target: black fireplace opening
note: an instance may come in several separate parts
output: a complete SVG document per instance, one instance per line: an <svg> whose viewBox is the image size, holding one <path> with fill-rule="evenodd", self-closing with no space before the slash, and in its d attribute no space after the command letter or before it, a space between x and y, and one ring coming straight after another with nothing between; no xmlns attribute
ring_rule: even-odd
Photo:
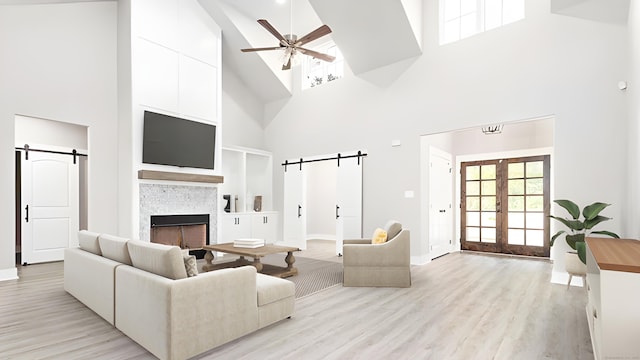
<svg viewBox="0 0 640 360"><path fill-rule="evenodd" d="M179 246L184 249L189 249L189 254L195 255L197 259L202 259L206 251L201 248L201 246L210 244L210 214L173 214L171 215L152 215L150 218L150 241L160 243Z"/></svg>

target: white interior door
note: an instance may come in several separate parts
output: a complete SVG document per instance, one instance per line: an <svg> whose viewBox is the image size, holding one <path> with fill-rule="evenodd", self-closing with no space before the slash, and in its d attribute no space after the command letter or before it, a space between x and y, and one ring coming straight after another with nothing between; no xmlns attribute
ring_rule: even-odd
<svg viewBox="0 0 640 360"><path fill-rule="evenodd" d="M27 161L23 155L21 166L22 170L21 174L22 190L21 196L22 208L22 229L21 250L22 262L27 264L63 260L64 248L77 246L77 232L79 228L79 178L78 165L73 163L73 157L69 155L35 152L29 152Z"/></svg>
<svg viewBox="0 0 640 360"><path fill-rule="evenodd" d="M430 152L429 191L430 204L429 217L429 233L430 255L431 259L441 256L450 252L452 247L453 239L453 229L452 225L453 217L452 201L453 197L452 168L452 164L451 155L445 152L431 147Z"/></svg>
<svg viewBox="0 0 640 360"><path fill-rule="evenodd" d="M305 205L306 183L304 166L297 165L288 165L284 173L283 228L283 245L297 247L303 250L306 249L306 230L307 226L306 221L306 210Z"/></svg>
<svg viewBox="0 0 640 360"><path fill-rule="evenodd" d="M337 180L336 191L337 196L336 215L336 255L342 255L342 245L344 239L357 239L362 237L362 178L363 158L357 157L341 159L337 171L336 182Z"/></svg>

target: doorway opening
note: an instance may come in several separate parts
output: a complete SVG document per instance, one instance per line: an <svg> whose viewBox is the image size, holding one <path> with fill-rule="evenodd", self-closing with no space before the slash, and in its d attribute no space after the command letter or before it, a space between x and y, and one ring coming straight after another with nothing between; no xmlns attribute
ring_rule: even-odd
<svg viewBox="0 0 640 360"><path fill-rule="evenodd" d="M341 153L294 160L288 160L283 163L284 179L283 244L289 246L295 246L305 251L307 240L320 238L335 241L335 255L342 256L342 239L347 238L360 238L362 234L362 169L366 153L359 151L351 153Z"/></svg>
<svg viewBox="0 0 640 360"><path fill-rule="evenodd" d="M15 115L15 220L16 232L15 244L16 264L45 262L62 260L64 248L77 245L77 230L87 229L88 217L87 202L87 127L51 120Z"/></svg>
<svg viewBox="0 0 640 360"><path fill-rule="evenodd" d="M501 132L487 132L478 127L422 136L420 141L421 151L421 233L424 234L418 245L421 256L413 258L413 263L425 263L448 252L462 250L463 230L462 221L466 219L462 211L462 163L473 163L493 160L499 163L501 158L506 165L509 159L517 159L538 156L548 156L547 186L545 190L549 197L553 199L553 159L554 117L545 117L504 123L500 127ZM544 230L544 228L522 227L515 226L517 220L528 217L532 226L533 217L538 216L524 212L511 214L511 226L503 230L496 225L495 232L507 231L501 239L506 241L511 231L511 241L503 247L512 253L516 253L518 247L527 245L526 236L529 229L530 241L540 234L532 230ZM433 180L432 160L435 154L449 154L453 160L452 181L446 180L443 164L439 183ZM470 235L474 235L476 231L491 237L491 227L480 225L470 230ZM485 245L482 241L467 241L479 247L491 248L498 245L489 245L490 238ZM525 174L522 178L511 178L527 185L526 161L524 162ZM446 202L448 198L453 205L452 214L446 214ZM548 250L534 251L536 256L549 256ZM451 188L450 195L443 196L443 185ZM491 219L483 218L482 207L477 214L489 224ZM499 199L505 207L510 199L508 194L505 200ZM548 231L542 234L543 243L548 240ZM524 245L521 238L516 239L517 234L525 234ZM532 176L531 181L539 182L538 178ZM452 244L448 244L448 237L452 237ZM480 179L473 181L492 180L496 179ZM484 206L491 205L488 199ZM448 215L452 221L445 221Z"/></svg>

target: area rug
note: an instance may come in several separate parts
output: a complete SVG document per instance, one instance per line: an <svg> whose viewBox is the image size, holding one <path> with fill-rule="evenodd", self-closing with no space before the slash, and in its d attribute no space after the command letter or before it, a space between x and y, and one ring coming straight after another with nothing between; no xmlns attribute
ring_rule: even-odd
<svg viewBox="0 0 640 360"><path fill-rule="evenodd" d="M296 256L294 265L298 270L298 275L285 278L295 283L295 298L297 299L314 294L331 287L341 284L343 279L342 265L341 263L305 258ZM262 258L263 263L281 266L285 265L284 254L273 254Z"/></svg>

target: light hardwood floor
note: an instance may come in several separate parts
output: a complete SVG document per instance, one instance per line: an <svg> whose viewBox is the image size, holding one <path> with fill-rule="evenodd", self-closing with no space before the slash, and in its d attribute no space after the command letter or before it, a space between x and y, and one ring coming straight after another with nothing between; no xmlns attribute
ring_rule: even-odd
<svg viewBox="0 0 640 360"><path fill-rule="evenodd" d="M583 288L567 288L549 283L551 264L544 261L453 252L426 265L412 267L413 287L406 289L382 288L346 288L338 286L299 300L293 317L202 354L198 359L588 359L593 359L585 313L586 295ZM0 359L152 359L151 355L65 292L63 286L61 262L19 267L20 280L0 282ZM309 243L309 249L296 255L340 262L325 243Z"/></svg>

